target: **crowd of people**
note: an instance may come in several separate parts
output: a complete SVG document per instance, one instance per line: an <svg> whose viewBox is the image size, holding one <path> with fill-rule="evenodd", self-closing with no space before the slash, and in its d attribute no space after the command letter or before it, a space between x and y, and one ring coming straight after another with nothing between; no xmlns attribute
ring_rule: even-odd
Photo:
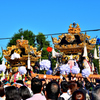
<svg viewBox="0 0 100 100"><path fill-rule="evenodd" d="M11 82L5 80L1 81L0 82L0 100L100 100L100 80L87 78L80 78L73 76L75 77L69 77L69 76L56 79L50 78L40 78L39 76L35 76L37 77L29 78L25 81L21 80L16 80L18 81L9 83Z"/></svg>

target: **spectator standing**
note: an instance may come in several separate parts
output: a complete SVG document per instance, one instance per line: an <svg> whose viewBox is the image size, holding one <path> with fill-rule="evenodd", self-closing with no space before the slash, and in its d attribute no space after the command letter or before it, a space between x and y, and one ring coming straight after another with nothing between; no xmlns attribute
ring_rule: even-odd
<svg viewBox="0 0 100 100"><path fill-rule="evenodd" d="M46 86L46 93L45 93L47 100L57 100L59 96L60 90L58 83L54 81L49 82Z"/></svg>
<svg viewBox="0 0 100 100"><path fill-rule="evenodd" d="M61 84L61 90L62 94L61 95L58 99L59 100L61 100L61 98L64 98L64 100L68 100L70 97L67 92L68 90L68 82L66 81L62 81Z"/></svg>
<svg viewBox="0 0 100 100"><path fill-rule="evenodd" d="M46 100L45 95L44 97L41 93L42 88L42 84L41 80L37 78L33 78L31 81L31 88L33 92L33 96L30 98L26 100Z"/></svg>
<svg viewBox="0 0 100 100"><path fill-rule="evenodd" d="M70 100L86 100L86 94L81 90L78 90L74 91L72 95L72 99Z"/></svg>
<svg viewBox="0 0 100 100"><path fill-rule="evenodd" d="M15 86L10 86L5 88L6 100L21 100L21 98L17 89Z"/></svg>
<svg viewBox="0 0 100 100"><path fill-rule="evenodd" d="M23 100L25 100L31 97L31 95L29 89L25 86L21 86L18 91L22 99Z"/></svg>
<svg viewBox="0 0 100 100"><path fill-rule="evenodd" d="M25 84L29 90L32 97L33 95L33 93L31 89L31 80L27 80L29 81L25 82Z"/></svg>
<svg viewBox="0 0 100 100"><path fill-rule="evenodd" d="M92 92L92 99L90 100L100 100L100 86L97 86L97 88L96 86Z"/></svg>
<svg viewBox="0 0 100 100"><path fill-rule="evenodd" d="M5 100L3 98L5 97L4 88L2 87L0 87L0 100Z"/></svg>
<svg viewBox="0 0 100 100"><path fill-rule="evenodd" d="M4 87L3 83L0 81L0 100L5 100L5 98Z"/></svg>
<svg viewBox="0 0 100 100"><path fill-rule="evenodd" d="M24 85L23 81L22 80L18 80L14 83L17 85L14 85L18 88L19 88Z"/></svg>

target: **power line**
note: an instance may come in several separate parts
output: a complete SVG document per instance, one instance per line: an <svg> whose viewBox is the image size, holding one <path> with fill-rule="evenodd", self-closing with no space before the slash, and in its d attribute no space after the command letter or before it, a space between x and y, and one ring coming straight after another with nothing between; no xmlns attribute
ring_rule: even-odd
<svg viewBox="0 0 100 100"><path fill-rule="evenodd" d="M92 30L85 30L80 32L87 32L96 31L100 31L100 29L96 29Z"/></svg>
<svg viewBox="0 0 100 100"><path fill-rule="evenodd" d="M42 35L49 36L54 35L65 34L66 33L67 34L69 32L63 32L65 33L60 33L48 34L44 34ZM85 30L80 32L87 32L96 31L100 31L100 29L96 29L92 30ZM0 40L9 39L13 39L10 37L8 38L0 38ZM37 37L37 35L34 36Z"/></svg>
<svg viewBox="0 0 100 100"><path fill-rule="evenodd" d="M0 40L8 39L12 39L10 38L0 38Z"/></svg>

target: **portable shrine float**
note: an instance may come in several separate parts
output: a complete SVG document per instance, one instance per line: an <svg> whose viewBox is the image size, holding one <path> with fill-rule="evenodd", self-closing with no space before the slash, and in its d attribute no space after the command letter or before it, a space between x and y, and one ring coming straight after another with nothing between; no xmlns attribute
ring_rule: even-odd
<svg viewBox="0 0 100 100"><path fill-rule="evenodd" d="M90 51L93 50L96 50L95 45L96 47L96 38L89 38L91 37L87 35L85 31L85 34L81 33L81 30L79 24L73 23L74 24L70 24L68 31L68 33L65 33L58 36L58 38L54 37L54 39L52 36L52 40L55 48L61 52L63 53L62 58L61 64L62 62L63 64L66 60L67 58L68 65L70 61L68 60L73 59L77 62L77 64L81 70L82 73L82 70L85 69L81 67L83 67L83 63L84 61L82 60L86 59L86 63L85 61L84 65L85 63L84 68L85 66L87 62L88 66L92 67L88 69L92 70L90 72L90 73L89 77L94 78L99 78L100 76L98 75L94 75L94 68L93 59L98 59L97 55L96 54L97 52L95 51L95 53L94 58L93 55ZM61 68L56 67L54 70L55 75L57 71L57 70ZM77 77L82 77L81 73L78 73L77 72ZM62 69L64 69L63 67ZM85 72L86 74L86 71Z"/></svg>
<svg viewBox="0 0 100 100"><path fill-rule="evenodd" d="M65 33L58 36L58 40L55 36L54 39L52 36L52 41L54 45L55 48L61 52L62 52L62 54L55 52L54 49L52 51L53 55L61 59L58 65L54 68L53 73L55 73L56 74L50 75L46 75L46 78L60 78L60 76L57 76L56 73L59 70L61 64L64 64L70 60L70 58L76 60L77 63L81 65L79 65L80 69L83 63L82 58L83 57L84 57L89 60L88 61L91 67L92 65L93 67L93 61L92 63L93 57L93 55L89 52L94 49L96 44L96 38L92 38L92 39L85 33L86 34L81 33L81 28L80 30L79 24L72 23L74 24L70 24L68 31L68 33ZM10 68L14 69L13 68L17 67L24 66L28 69L31 67L29 66L34 66L36 61L38 61L38 59L40 59L42 51L37 51L37 48L35 47L33 47L28 44L28 40L19 39L16 41L16 45L12 45L11 47L7 47L7 50L3 50L3 54L5 58L10 65L11 66L7 67L8 69ZM94 69L92 67L91 72L92 73L88 76L91 78L99 79L100 75L94 75L93 72ZM44 76L44 74L32 74L32 77L36 77L34 76L38 75L43 78ZM81 73L77 73L76 77L83 77ZM97 57L98 56L94 56L95 60Z"/></svg>
<svg viewBox="0 0 100 100"><path fill-rule="evenodd" d="M55 36L55 38L52 38L53 43L55 48L58 50L59 50L65 54L68 55L74 54L72 55L78 54L76 55L82 54L85 44L87 48L87 50L89 53L91 49L92 51L95 46L96 42L96 38L94 38L90 39L90 35L89 37L85 32L85 34L81 33L81 28L80 30L79 24L78 24L72 23L74 24L70 24L68 31L69 32L58 36L59 38L58 40Z"/></svg>
<svg viewBox="0 0 100 100"><path fill-rule="evenodd" d="M42 51L37 51L37 48L32 46L28 44L28 40L19 39L16 41L16 45L12 45L11 47L7 47L7 50L3 50L3 54L5 58L10 64L11 67L13 67L26 66L27 65L28 57L30 60L30 65L33 66L34 66L35 62L38 61L38 60L41 56Z"/></svg>
<svg viewBox="0 0 100 100"><path fill-rule="evenodd" d="M28 44L28 40L24 40L23 38L21 39L16 40L16 45L12 45L11 47L7 47L7 50L2 50L4 58L6 59L6 64L5 62L6 67L5 76L10 77L13 75L14 75L13 78L17 75L19 75L18 71L20 72L21 76L29 73L28 72L28 71L32 71L33 69L33 67L37 61L41 58L41 55L42 51L37 51L37 48L32 46Z"/></svg>

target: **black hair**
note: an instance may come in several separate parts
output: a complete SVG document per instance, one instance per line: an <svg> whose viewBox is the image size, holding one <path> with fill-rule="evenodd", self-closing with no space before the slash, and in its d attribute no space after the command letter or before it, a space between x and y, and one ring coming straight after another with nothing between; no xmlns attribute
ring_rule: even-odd
<svg viewBox="0 0 100 100"><path fill-rule="evenodd" d="M87 78L84 78L85 83L88 83L89 82Z"/></svg>
<svg viewBox="0 0 100 100"><path fill-rule="evenodd" d="M25 86L21 86L18 91L22 99L25 100L28 98L32 97L31 96L29 89Z"/></svg>
<svg viewBox="0 0 100 100"><path fill-rule="evenodd" d="M9 83L12 85L15 83L13 82Z"/></svg>
<svg viewBox="0 0 100 100"><path fill-rule="evenodd" d="M10 92L14 93L15 94L18 92L15 86L9 86L5 88L5 92L6 94Z"/></svg>
<svg viewBox="0 0 100 100"><path fill-rule="evenodd" d="M19 83L23 85L24 84L22 80L17 80L16 83Z"/></svg>
<svg viewBox="0 0 100 100"><path fill-rule="evenodd" d="M34 94L36 93L40 93L41 91L42 85L42 81L41 80L37 78L33 78L31 81L31 88Z"/></svg>
<svg viewBox="0 0 100 100"><path fill-rule="evenodd" d="M64 91L62 92L67 92L68 88L68 82L66 81L62 81L61 84L61 89Z"/></svg>
<svg viewBox="0 0 100 100"><path fill-rule="evenodd" d="M62 97L60 97L56 100L66 100Z"/></svg>
<svg viewBox="0 0 100 100"><path fill-rule="evenodd" d="M52 99L57 100L58 96L60 92L60 89L58 83L54 81L52 81L48 83L46 87L47 97L48 99Z"/></svg>
<svg viewBox="0 0 100 100"><path fill-rule="evenodd" d="M73 92L72 96L72 100L86 100L86 95L83 91L79 90L77 90Z"/></svg>
<svg viewBox="0 0 100 100"><path fill-rule="evenodd" d="M0 81L0 87L3 87L4 86L3 82Z"/></svg>
<svg viewBox="0 0 100 100"><path fill-rule="evenodd" d="M93 89L92 94L92 99L90 100L100 100L100 86L97 86Z"/></svg>
<svg viewBox="0 0 100 100"><path fill-rule="evenodd" d="M71 80L72 75L71 74L70 72L68 75L69 80Z"/></svg>
<svg viewBox="0 0 100 100"><path fill-rule="evenodd" d="M9 99L7 95L6 97L6 100L22 100L19 94L13 94L15 95L9 94Z"/></svg>
<svg viewBox="0 0 100 100"><path fill-rule="evenodd" d="M6 95L6 100L21 100L21 98L16 87L14 86L8 86L10 87L6 87L5 91Z"/></svg>
<svg viewBox="0 0 100 100"><path fill-rule="evenodd" d="M81 81L76 81L78 87L82 88L83 86L83 82Z"/></svg>
<svg viewBox="0 0 100 100"><path fill-rule="evenodd" d="M0 97L2 97L6 94L4 92L4 88L2 87L0 87Z"/></svg>
<svg viewBox="0 0 100 100"><path fill-rule="evenodd" d="M87 82L85 85L86 89L89 90L91 86L90 82Z"/></svg>

